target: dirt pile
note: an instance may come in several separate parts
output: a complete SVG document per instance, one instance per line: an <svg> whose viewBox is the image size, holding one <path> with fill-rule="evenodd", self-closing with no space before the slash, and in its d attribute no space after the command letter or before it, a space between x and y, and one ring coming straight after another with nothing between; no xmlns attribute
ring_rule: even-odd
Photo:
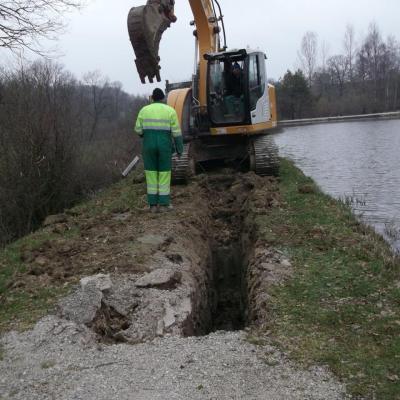
<svg viewBox="0 0 400 400"><path fill-rule="evenodd" d="M50 232L61 232L55 239L44 241L39 247L23 252L28 271L17 279L21 286L73 283L75 287L69 296L59 302L57 313L59 317L88 327L97 334L99 341L136 343L167 335L187 336L200 335L219 330L239 330L252 323L264 323L266 318L269 285L275 284L289 275L290 263L283 255L268 247L261 237L255 220L280 203L275 178L261 178L252 173L236 173L228 168L195 177L191 185L174 187L174 202L176 211L166 214L152 214L140 209L119 209L111 212L73 211L47 221L45 229ZM136 196L143 195L143 183L134 183ZM79 234L67 236L71 231Z"/></svg>

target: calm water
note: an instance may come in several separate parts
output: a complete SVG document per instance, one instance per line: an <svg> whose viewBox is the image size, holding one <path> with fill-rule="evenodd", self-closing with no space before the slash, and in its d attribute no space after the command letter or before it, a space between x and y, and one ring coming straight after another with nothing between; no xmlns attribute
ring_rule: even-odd
<svg viewBox="0 0 400 400"><path fill-rule="evenodd" d="M364 221L373 226L390 241L394 248L400 251L400 120L390 120L388 121L376 121L327 124L288 128L274 136L282 156L292 159L303 172L314 179L323 191L337 198L346 198L352 201L352 206L355 211Z"/></svg>

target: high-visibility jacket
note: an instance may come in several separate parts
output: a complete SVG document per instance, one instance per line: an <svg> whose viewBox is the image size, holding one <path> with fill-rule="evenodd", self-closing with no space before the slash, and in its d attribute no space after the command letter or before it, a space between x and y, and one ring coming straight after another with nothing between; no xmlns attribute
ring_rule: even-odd
<svg viewBox="0 0 400 400"><path fill-rule="evenodd" d="M176 150L180 155L183 151L183 142L181 130L177 114L174 108L160 102L155 102L147 106L143 107L140 111L136 122L135 131L141 136L145 135L147 130L150 133L158 133L171 135L175 143Z"/></svg>

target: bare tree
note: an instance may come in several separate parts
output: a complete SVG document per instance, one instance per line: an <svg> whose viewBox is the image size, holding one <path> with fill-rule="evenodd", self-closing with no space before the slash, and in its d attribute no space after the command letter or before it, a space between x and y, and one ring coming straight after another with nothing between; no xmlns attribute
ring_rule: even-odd
<svg viewBox="0 0 400 400"><path fill-rule="evenodd" d="M303 36L301 44L301 49L298 53L299 58L302 65L303 72L304 72L308 80L309 85L311 88L314 73L315 71L317 62L318 44L317 33L309 31Z"/></svg>
<svg viewBox="0 0 400 400"><path fill-rule="evenodd" d="M90 109L89 113L92 117L92 121L88 138L91 142L95 137L97 133L98 124L103 115L103 113L110 103L110 98L109 98L107 90L110 86L108 79L103 77L100 71L93 71L85 74L83 78L84 82L90 90Z"/></svg>
<svg viewBox="0 0 400 400"><path fill-rule="evenodd" d="M327 61L329 57L330 48L330 44L326 41L324 40L321 45L321 64L322 72L325 72L327 67Z"/></svg>
<svg viewBox="0 0 400 400"><path fill-rule="evenodd" d="M330 74L332 78L334 84L338 86L339 90L339 96L342 97L343 95L345 80L348 72L349 66L348 60L346 56L342 55L336 55L329 58L327 62Z"/></svg>
<svg viewBox="0 0 400 400"><path fill-rule="evenodd" d="M389 36L387 40L386 50L387 70L385 86L385 109L396 109L398 96L399 87L400 65L400 45L394 36ZM390 104L390 91L394 92L393 93L392 98L392 104Z"/></svg>
<svg viewBox="0 0 400 400"><path fill-rule="evenodd" d="M80 2L77 0L6 0L0 2L0 47L6 48L14 51L22 49L28 49L36 52L41 53L38 43L38 39L45 38L54 39L55 34L60 32L64 26L61 15L71 9L79 7Z"/></svg>
<svg viewBox="0 0 400 400"><path fill-rule="evenodd" d="M353 81L353 77L354 59L356 51L356 49L355 34L353 25L349 24L346 27L345 36L344 34L343 44L345 55L347 59L349 78L350 81Z"/></svg>

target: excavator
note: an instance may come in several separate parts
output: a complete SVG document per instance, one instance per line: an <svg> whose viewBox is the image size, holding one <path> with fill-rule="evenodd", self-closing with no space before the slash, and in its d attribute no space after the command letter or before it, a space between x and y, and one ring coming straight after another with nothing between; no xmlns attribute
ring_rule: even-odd
<svg viewBox="0 0 400 400"><path fill-rule="evenodd" d="M175 182L186 182L195 172L196 166L207 161L218 160L230 161L236 160L239 164L246 163L248 167L259 175L275 175L279 167L277 153L268 131L277 126L277 118L275 88L267 82L265 61L267 56L260 50L242 49L227 49L224 19L219 0L188 0L194 17L190 24L194 26L195 48L195 69L191 81L178 83L166 83L167 103L176 110L181 126L185 145L182 157L174 157L172 175ZM177 21L174 8L175 0L148 0L145 5L131 8L128 17L128 29L130 38L136 57L135 63L142 83L157 81L161 81L159 47L163 32Z"/></svg>

